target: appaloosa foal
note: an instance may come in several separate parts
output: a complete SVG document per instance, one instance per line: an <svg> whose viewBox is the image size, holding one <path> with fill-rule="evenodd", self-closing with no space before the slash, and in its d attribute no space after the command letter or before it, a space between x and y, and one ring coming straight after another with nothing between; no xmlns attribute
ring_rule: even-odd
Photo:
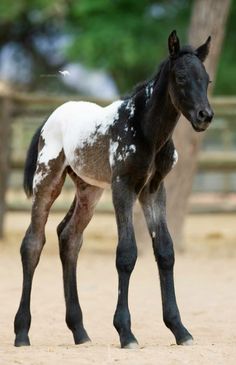
<svg viewBox="0 0 236 365"><path fill-rule="evenodd" d="M75 343L80 344L89 340L83 325L82 314L78 298L76 282L76 265L84 230L93 216L94 208L105 187L111 185L118 230L118 242L116 264L119 277L118 302L114 317L114 325L119 334L122 348L131 348L138 344L131 330L131 323L128 305L128 295L129 279L136 262L137 254L132 218L132 214L134 202L139 199L143 209L152 241L155 256L159 269L163 307L163 316L165 324L174 334L177 344L189 344L193 338L182 324L175 296L173 276L174 254L172 241L167 228L165 213L165 193L163 180L178 159L172 140L172 134L181 113L189 120L196 131L204 131L210 124L213 114L207 98L207 90L209 78L202 63L209 52L210 38L196 50L189 46L181 48L175 30L168 38L169 56L160 66L158 73L150 80L137 87L131 95L104 108L89 102L68 102L57 108L33 137L26 161L24 186L28 195L33 194L31 222L22 243L21 250L23 269L23 289L20 305L15 318L15 346L30 345L28 334L31 322L30 305L30 297L33 277L45 240L44 230L51 205L60 193L67 173L71 176L76 188L76 194L71 208L57 229L58 233L63 273L66 308L66 322L73 334Z"/></svg>

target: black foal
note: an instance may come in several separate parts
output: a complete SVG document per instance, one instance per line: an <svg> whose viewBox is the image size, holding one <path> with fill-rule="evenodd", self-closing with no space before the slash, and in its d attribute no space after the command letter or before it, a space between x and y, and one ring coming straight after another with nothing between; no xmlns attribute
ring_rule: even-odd
<svg viewBox="0 0 236 365"><path fill-rule="evenodd" d="M44 229L51 206L60 193L67 173L71 176L76 188L75 199L68 213L58 227L58 233L63 273L66 308L66 321L73 334L75 343L79 344L90 340L83 326L82 313L79 303L76 281L76 270L78 254L82 243L83 232L91 219L97 202L106 186L111 186L118 231L118 241L116 263L119 278L118 301L114 319L114 325L120 336L121 348L131 348L137 346L137 341L131 330L131 322L128 301L129 280L137 258L137 252L132 219L134 203L138 198L143 209L153 244L154 253L158 266L160 276L164 323L174 334L177 344L189 344L193 338L182 323L176 301L173 276L174 256L173 244L167 228L165 208L165 192L163 180L177 161L177 155L172 140L172 134L181 113L189 120L196 131L204 131L210 124L213 114L207 98L207 91L209 77L202 63L209 52L210 38L196 50L189 46L181 48L175 30L168 38L169 56L160 66L158 73L150 80L137 87L131 95L104 108L93 103L83 102L68 102L56 109L33 137L26 160L24 185L27 195L33 195L31 222L22 243L21 250L23 269L23 287L20 305L15 318L15 346L30 345L28 334L31 322L30 299L33 276L45 241Z"/></svg>

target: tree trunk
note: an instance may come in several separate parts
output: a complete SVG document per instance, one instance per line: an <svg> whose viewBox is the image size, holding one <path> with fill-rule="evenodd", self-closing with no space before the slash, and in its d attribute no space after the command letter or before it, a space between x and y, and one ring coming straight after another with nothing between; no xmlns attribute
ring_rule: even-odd
<svg viewBox="0 0 236 365"><path fill-rule="evenodd" d="M168 220L171 234L178 249L183 249L183 239L182 235L184 222L188 206L188 199L192 189L193 180L197 166L197 158L198 154L204 134L195 132L188 121L182 116L174 133L174 142L179 155L179 161L175 168L167 178L166 182L167 194L167 204ZM212 81L214 79L224 37L226 22L228 16L230 5L230 0L195 0L189 30L189 44L197 47L204 43L210 34L212 37L210 53L205 63L206 68Z"/></svg>
<svg viewBox="0 0 236 365"><path fill-rule="evenodd" d="M8 182L9 171L10 153L11 131L10 114L11 104L10 100L4 97L5 98L0 99L0 240L3 236L4 220L6 209L6 194Z"/></svg>

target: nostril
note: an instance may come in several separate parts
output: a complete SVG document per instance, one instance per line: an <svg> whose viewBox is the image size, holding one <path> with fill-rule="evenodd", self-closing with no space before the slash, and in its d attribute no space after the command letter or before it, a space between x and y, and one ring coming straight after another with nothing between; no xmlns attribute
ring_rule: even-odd
<svg viewBox="0 0 236 365"><path fill-rule="evenodd" d="M205 121L210 123L213 117L213 114L209 114L211 115L207 115L205 119Z"/></svg>
<svg viewBox="0 0 236 365"><path fill-rule="evenodd" d="M198 117L201 121L205 121L206 117L206 113L205 115L204 111L200 110L198 113Z"/></svg>
<svg viewBox="0 0 236 365"><path fill-rule="evenodd" d="M213 112L209 112L208 110L200 110L198 113L198 120L202 122L206 122L210 123L213 117Z"/></svg>

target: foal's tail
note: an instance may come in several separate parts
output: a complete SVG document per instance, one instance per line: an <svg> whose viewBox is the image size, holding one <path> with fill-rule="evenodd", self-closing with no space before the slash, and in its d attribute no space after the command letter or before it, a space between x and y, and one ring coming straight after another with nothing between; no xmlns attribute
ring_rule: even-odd
<svg viewBox="0 0 236 365"><path fill-rule="evenodd" d="M42 129L46 121L36 130L36 131L32 138L30 145L28 149L24 168L24 173L23 184L24 190L27 196L27 197L31 197L33 193L33 182L34 174L36 170L38 154L38 145L41 132Z"/></svg>

